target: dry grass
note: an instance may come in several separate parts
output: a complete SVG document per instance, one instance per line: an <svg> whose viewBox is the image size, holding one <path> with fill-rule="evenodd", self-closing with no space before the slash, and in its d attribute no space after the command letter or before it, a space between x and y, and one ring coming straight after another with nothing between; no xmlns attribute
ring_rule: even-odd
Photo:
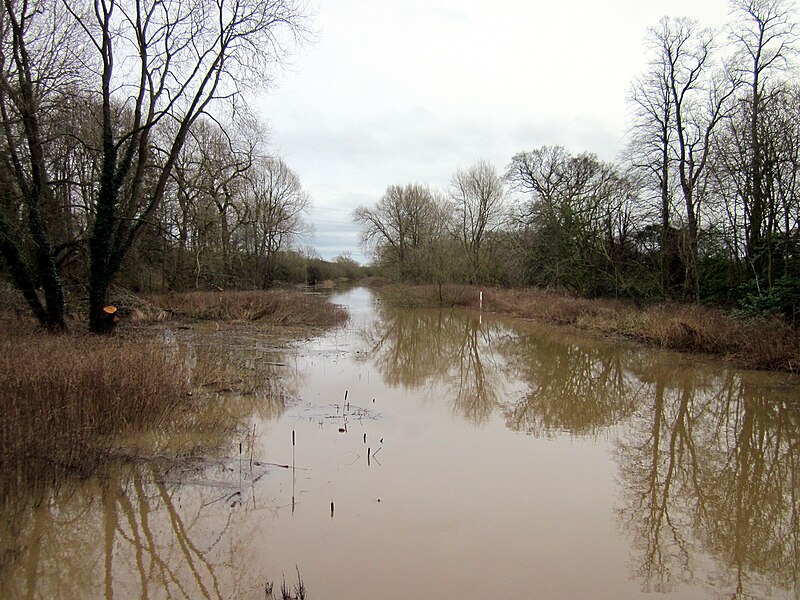
<svg viewBox="0 0 800 600"><path fill-rule="evenodd" d="M118 437L126 433L147 428L168 429L191 401L187 371L179 357L171 357L162 344L153 339L126 339L83 335L57 336L32 332L9 335L4 331L0 339L0 410L3 416L0 422L0 492L5 496L4 486L14 487L28 480L49 477L54 480L61 474L88 476L113 454L119 451Z"/></svg>
<svg viewBox="0 0 800 600"><path fill-rule="evenodd" d="M208 450L230 430L236 420L207 401L217 388L236 390L239 383L216 373L203 360L190 361L183 351L142 332L122 332L117 336L101 337L78 333L56 336L40 332L18 302L0 302L0 498L6 498L11 490L64 481L64 477L88 477L113 459L155 456L165 450L168 454ZM340 324L348 319L346 311L321 297L287 291L262 292L223 292L176 294L142 299L128 293L123 300L128 313L152 320L162 320L166 315L229 321L258 321L282 326L287 330ZM0 294L0 299L16 300L13 293ZM209 442L208 446L197 446L199 437ZM215 381L214 391L205 383Z"/></svg>
<svg viewBox="0 0 800 600"><path fill-rule="evenodd" d="M691 304L687 305L672 303L641 307L626 302L604 299L591 300L572 297L563 293L533 289L505 289L489 288L484 291L484 310L516 317L567 325L608 335L619 335L635 339L649 345L674 350L710 354L724 357L739 366L756 369L800 371L800 337L790 326L777 318L742 321L719 309ZM473 286L443 286L440 293L438 286L395 286L385 287L381 295L390 303L407 306L461 306L478 309L480 288Z"/></svg>
<svg viewBox="0 0 800 600"><path fill-rule="evenodd" d="M145 300L155 308L155 316L165 312L177 318L226 321L261 322L283 326L333 326L345 323L348 317L345 309L329 302L321 296L286 290L272 290L268 291L247 291L197 292L174 293L148 296Z"/></svg>
<svg viewBox="0 0 800 600"><path fill-rule="evenodd" d="M380 289L393 284L393 280L387 277L379 276L368 276L360 279L358 284L371 288L376 289Z"/></svg>

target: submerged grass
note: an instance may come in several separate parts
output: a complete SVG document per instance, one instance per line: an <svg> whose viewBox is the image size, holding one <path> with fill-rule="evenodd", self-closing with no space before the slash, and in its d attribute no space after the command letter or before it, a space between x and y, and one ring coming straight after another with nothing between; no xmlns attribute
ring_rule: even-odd
<svg viewBox="0 0 800 600"><path fill-rule="evenodd" d="M495 313L571 326L608 335L619 335L661 348L721 356L742 367L754 369L800 371L800 338L795 330L776 316L743 321L720 309L692 304L665 303L649 306L640 306L620 300L575 298L566 294L547 290L489 288L484 291L483 309ZM381 295L387 303L406 306L461 306L474 309L479 308L479 287L451 285L442 286L428 285L412 286L393 285L382 288Z"/></svg>

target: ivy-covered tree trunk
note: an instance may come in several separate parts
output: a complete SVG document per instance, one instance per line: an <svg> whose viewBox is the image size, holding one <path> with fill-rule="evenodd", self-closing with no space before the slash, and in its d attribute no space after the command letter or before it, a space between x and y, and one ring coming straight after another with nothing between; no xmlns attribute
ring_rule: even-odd
<svg viewBox="0 0 800 600"><path fill-rule="evenodd" d="M30 267L26 262L16 242L17 237L12 233L12 229L3 215L0 215L0 251L9 269L14 285L22 294L25 300L40 324L46 325L48 318L47 312L42 304L36 291L36 286L32 276Z"/></svg>
<svg viewBox="0 0 800 600"><path fill-rule="evenodd" d="M97 199L95 220L92 228L90 241L89 292L89 327L92 332L103 333L106 329L106 321L103 310L107 304L108 289L114 274L112 266L112 242L116 224L116 195L114 188L116 154L112 144L105 148L105 160L101 183Z"/></svg>
<svg viewBox="0 0 800 600"><path fill-rule="evenodd" d="M34 250L36 266L45 300L45 319L42 325L52 331L62 331L66 329L64 291L52 251L52 247L40 215L38 201L32 199L28 204L28 217L30 230L35 248Z"/></svg>

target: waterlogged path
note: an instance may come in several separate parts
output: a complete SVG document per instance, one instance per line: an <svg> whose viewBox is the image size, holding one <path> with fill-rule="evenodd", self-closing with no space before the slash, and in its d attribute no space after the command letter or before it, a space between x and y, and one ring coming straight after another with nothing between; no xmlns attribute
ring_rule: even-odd
<svg viewBox="0 0 800 600"><path fill-rule="evenodd" d="M226 390L228 410L240 418L232 456L171 471L132 466L13 515L18 539L11 569L2 574L3 598L264 598L265 581L295 581L298 568L310 599L646 598L657 592L673 598L797 598L800 588L800 387L785 375L742 372L679 355L655 352L625 344L572 336L560 330L455 311L415 311L384 308L367 290L358 289L333 297L352 311L349 326L277 355L256 332L233 339L214 331L176 332L174 340L240 383Z"/></svg>

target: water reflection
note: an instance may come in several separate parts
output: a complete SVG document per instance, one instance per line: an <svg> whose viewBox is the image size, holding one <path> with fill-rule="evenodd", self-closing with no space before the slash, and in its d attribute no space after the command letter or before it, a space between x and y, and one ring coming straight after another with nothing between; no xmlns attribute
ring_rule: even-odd
<svg viewBox="0 0 800 600"><path fill-rule="evenodd" d="M683 586L705 585L715 594L731 598L797 596L800 569L800 429L800 410L796 384L775 385L773 375L733 371L627 345L568 336L563 331L533 326L508 326L497 320L484 321L469 313L382 309L378 320L361 333L372 349L374 363L390 384L423 389L452 403L455 413L477 424L484 422L499 408L509 429L547 438L564 435L614 440L621 499L616 509L616 519L632 540L631 570L644 591L671 592Z"/></svg>
<svg viewBox="0 0 800 600"><path fill-rule="evenodd" d="M667 591L696 578L702 559L710 556L714 565L708 574L710 584L719 595L731 598L776 597L782 590L796 595L800 562L798 522L798 457L800 406L791 387L766 387L757 375L728 372L713 378L691 369L679 371L651 363L652 382L648 390L648 401L641 403L617 446L623 497L617 519L631 535L634 543L633 570L646 590Z"/></svg>
<svg viewBox="0 0 800 600"><path fill-rule="evenodd" d="M576 435L591 435L628 417L637 405L642 383L631 371L630 366L638 361L640 352L628 346L616 346L603 342L593 343L589 340L574 342L562 332L539 328L531 330L521 329L517 335L507 338L500 350L508 363L514 365L515 375L526 384L527 389L523 396L503 406L508 428L541 436L548 436L563 431Z"/></svg>
<svg viewBox="0 0 800 600"><path fill-rule="evenodd" d="M68 482L36 481L0 501L0 598L252 598L255 589L263 597L263 577L252 555L254 527L241 525L270 504L256 501L255 485L271 467L252 458L257 435L253 423L277 419L294 400L302 380L288 363L293 352L275 346L274 337L251 329L222 328L209 330L191 329L164 332L168 348L190 365L196 405L190 415L182 415L177 428L155 432L135 431L120 442L120 460L111 460L89 481Z"/></svg>
<svg viewBox="0 0 800 600"><path fill-rule="evenodd" d="M237 491L234 477L228 485L167 484L164 480L164 473L150 466L139 465L108 473L106 479L54 494L47 502L17 508L15 531L2 532L15 535L17 548L13 569L1 573L0 585L6 598L206 598L243 597L245 590L253 591L259 585L257 568L242 557L252 542L236 523L242 516L241 504L230 500L248 492L247 485Z"/></svg>
<svg viewBox="0 0 800 600"><path fill-rule="evenodd" d="M568 546L615 547L630 565L617 589L616 597L638 597L637 590L695 597L760 598L798 596L800 568L800 408L796 386L766 374L744 373L627 345L567 335L562 330L504 321L459 311L413 311L380 307L361 329L330 344L313 342L298 353L275 348L263 337L243 329L176 331L171 343L193 364L193 383L209 400L197 418L210 432L222 432L246 458L258 449L251 427L276 439L271 460L287 462L296 426L302 435L302 508L294 512L295 478L267 477L269 466L238 459L203 459L175 474L154 463L129 464L79 487L6 507L0 526L0 590L2 597L126 597L169 598L264 597L263 576L275 574L268 561L301 547L300 570L342 574L330 580L352 587L354 564L379 564L369 576L409 578L398 564L417 551L422 561L440 563L419 548L492 547L522 565L546 562L551 549L570 568L581 561ZM326 404L341 389L362 400L387 390L379 400L380 418L355 434L307 423L301 408ZM569 489L574 497L591 485L561 465L581 466L598 455L594 483L616 480L607 497L593 493L588 503L556 495ZM351 457L363 454L366 434L386 442L384 467ZM447 434L416 438L420 423L433 419ZM523 598L526 581L521 574L505 596ZM476 511L494 500L494 490L503 490L502 510ZM282 508L254 483L269 479ZM454 566L434 578L468 578ZM439 468L420 469L420 461L431 455ZM408 597L408 589L386 590L385 597ZM592 450L562 458L567 446ZM325 540L331 541L348 552L329 552ZM556 504L568 505L547 525ZM498 447L510 458L495 465ZM473 572L483 558L463 562ZM336 498L336 519L331 519L327 509ZM454 488L468 493L447 495Z"/></svg>
<svg viewBox="0 0 800 600"><path fill-rule="evenodd" d="M563 430L575 434L588 434L618 422L634 412L642 383L628 368L638 360L639 351L604 343L574 343L561 331L538 327L532 328L458 311L421 311L380 307L380 318L362 331L362 337L370 346L374 363L388 383L416 389L423 388L452 402L455 413L477 424L485 422L497 407L502 409L510 429L543 436Z"/></svg>
<svg viewBox="0 0 800 600"><path fill-rule="evenodd" d="M509 333L498 322L483 324L480 316L464 312L415 310L378 307L380 317L361 331L362 339L368 344L373 363L389 386L403 386L414 389L427 388L430 394L450 400L454 412L476 424L484 423L498 406L505 388L503 362L497 353L498 341Z"/></svg>

